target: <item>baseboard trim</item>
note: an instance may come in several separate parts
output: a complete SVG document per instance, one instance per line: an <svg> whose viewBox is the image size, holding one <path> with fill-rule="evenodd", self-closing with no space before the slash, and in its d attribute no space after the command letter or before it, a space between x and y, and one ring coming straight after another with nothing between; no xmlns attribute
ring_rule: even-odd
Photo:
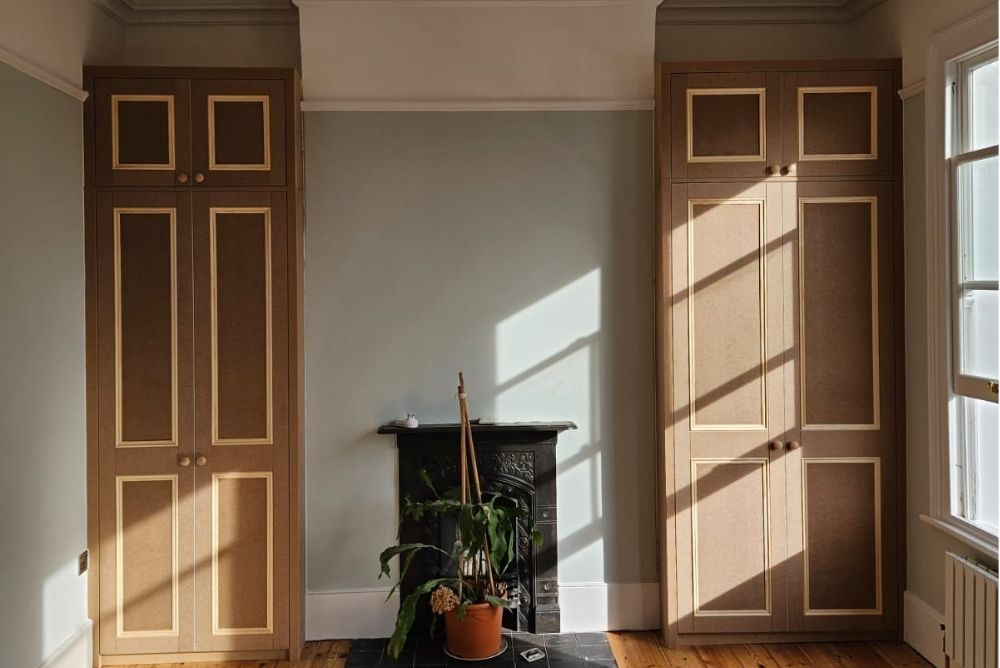
<svg viewBox="0 0 1000 668"><path fill-rule="evenodd" d="M616 630L643 630L659 628L659 582L604 583L568 583L559 585L562 631L581 632ZM398 593L387 602L388 587L367 589L346 589L306 593L306 640L315 640L335 638L373 638L391 636L399 603Z"/></svg>
<svg viewBox="0 0 1000 668"><path fill-rule="evenodd" d="M93 623L88 619L71 635L47 658L40 664L38 668L91 668L93 661L92 643L93 631Z"/></svg>
<svg viewBox="0 0 1000 668"><path fill-rule="evenodd" d="M570 583L560 584L559 592L560 598L561 630L568 632L581 632L658 629L660 625L659 605L660 593L658 582L599 583Z"/></svg>
<svg viewBox="0 0 1000 668"><path fill-rule="evenodd" d="M944 634L942 627L944 620L944 616L916 595L909 591L904 591L904 641L937 668L945 668L945 656L943 650L943 638Z"/></svg>
<svg viewBox="0 0 1000 668"><path fill-rule="evenodd" d="M390 588L346 589L306 593L305 632L306 640L317 640L337 638L377 638L391 635L395 622L395 615L399 605L399 595L394 593L390 601L385 600Z"/></svg>

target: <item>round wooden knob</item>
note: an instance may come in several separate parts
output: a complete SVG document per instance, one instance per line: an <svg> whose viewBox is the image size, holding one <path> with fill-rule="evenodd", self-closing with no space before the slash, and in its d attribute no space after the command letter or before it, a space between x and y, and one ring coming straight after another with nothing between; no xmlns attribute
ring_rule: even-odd
<svg viewBox="0 0 1000 668"><path fill-rule="evenodd" d="M776 166L766 166L765 171L766 175L770 176L775 174L778 169Z"/></svg>
<svg viewBox="0 0 1000 668"><path fill-rule="evenodd" d="M800 443L796 441L790 441L788 444L788 448L791 450L795 450L799 448L800 448Z"/></svg>
<svg viewBox="0 0 1000 668"><path fill-rule="evenodd" d="M195 458L195 464L198 466L203 466L207 464L207 457L203 456L204 455L200 455Z"/></svg>
<svg viewBox="0 0 1000 668"><path fill-rule="evenodd" d="M205 180L205 176L204 174L199 172L200 173L195 173L194 178L195 182L200 183L204 182Z"/></svg>
<svg viewBox="0 0 1000 668"><path fill-rule="evenodd" d="M176 178L179 183L186 183L188 180L188 175L184 172L178 172Z"/></svg>
<svg viewBox="0 0 1000 668"><path fill-rule="evenodd" d="M787 166L782 166L780 169L780 175L784 176L789 174L791 169ZM196 178L197 180L197 175Z"/></svg>
<svg viewBox="0 0 1000 668"><path fill-rule="evenodd" d="M178 457L178 464L183 467L188 467L191 463L191 458L186 455L182 455Z"/></svg>
<svg viewBox="0 0 1000 668"><path fill-rule="evenodd" d="M778 450L782 449L783 445L784 444L780 441L776 440L771 442L770 446L772 450Z"/></svg>

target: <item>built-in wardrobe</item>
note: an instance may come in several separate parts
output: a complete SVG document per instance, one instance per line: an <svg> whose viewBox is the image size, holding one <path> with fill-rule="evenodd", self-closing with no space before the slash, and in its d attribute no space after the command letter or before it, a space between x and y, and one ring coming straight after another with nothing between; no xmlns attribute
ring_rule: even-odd
<svg viewBox="0 0 1000 668"><path fill-rule="evenodd" d="M89 96L85 107L89 545L91 553L90 612L95 622L95 660L104 665L240 658L297 658L302 646L302 554L301 358L302 310L298 78L291 70L99 68L84 71Z"/></svg>
<svg viewBox="0 0 1000 668"><path fill-rule="evenodd" d="M660 445L660 528L664 634L671 645L798 639L895 637L899 630L903 540L903 381L899 62L878 61L661 64L658 73L657 122L658 192L657 279L658 414Z"/></svg>

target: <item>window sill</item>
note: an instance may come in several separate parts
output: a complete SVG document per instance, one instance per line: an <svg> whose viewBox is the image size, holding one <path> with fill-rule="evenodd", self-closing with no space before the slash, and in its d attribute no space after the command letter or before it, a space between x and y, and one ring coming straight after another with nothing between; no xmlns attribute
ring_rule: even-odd
<svg viewBox="0 0 1000 668"><path fill-rule="evenodd" d="M990 540L973 532L967 528L942 518L933 517L922 513L920 519L931 526L972 547L982 553L995 559L998 559L998 545L996 536Z"/></svg>

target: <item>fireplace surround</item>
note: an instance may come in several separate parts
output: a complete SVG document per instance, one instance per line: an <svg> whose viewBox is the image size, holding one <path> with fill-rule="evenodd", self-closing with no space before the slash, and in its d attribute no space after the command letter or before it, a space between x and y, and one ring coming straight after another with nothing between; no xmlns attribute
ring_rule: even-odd
<svg viewBox="0 0 1000 668"><path fill-rule="evenodd" d="M502 576L517 607L504 613L504 626L512 630L536 633L554 633L560 631L557 537L558 507L556 489L556 443L560 432L577 427L573 422L472 424L480 478L484 491L497 491L528 506L543 537L543 544L536 547L525 530L518 528L515 562ZM433 494L420 479L420 469L426 470L436 489L441 490L457 487L459 482L459 424L429 424L413 428L384 425L378 429L378 434L395 434L398 452L400 511L407 499L426 500ZM406 521L400 525L400 543L425 542L447 547L455 541L455 527L451 522ZM453 571L449 558L428 551L413 563L401 586L401 597L405 597L420 581ZM427 606L420 606L413 633L425 633L432 619Z"/></svg>

